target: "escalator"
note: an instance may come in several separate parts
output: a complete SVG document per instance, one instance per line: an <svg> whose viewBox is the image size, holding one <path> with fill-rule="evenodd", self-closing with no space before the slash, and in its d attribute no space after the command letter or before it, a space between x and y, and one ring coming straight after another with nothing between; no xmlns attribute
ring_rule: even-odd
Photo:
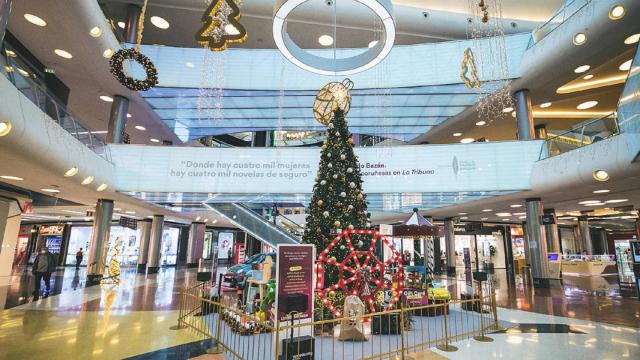
<svg viewBox="0 0 640 360"><path fill-rule="evenodd" d="M245 231L254 237L274 248L279 244L298 244L301 240L301 236L296 235L299 231L291 231L292 224L290 220L286 223L280 223L284 226L280 226L269 221L261 215L244 204L238 203L208 203L205 205L212 210L226 217L231 222L239 228Z"/></svg>

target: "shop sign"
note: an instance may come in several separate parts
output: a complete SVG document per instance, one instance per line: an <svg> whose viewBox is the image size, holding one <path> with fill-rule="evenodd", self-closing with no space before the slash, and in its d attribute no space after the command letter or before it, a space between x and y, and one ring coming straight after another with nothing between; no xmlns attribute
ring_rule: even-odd
<svg viewBox="0 0 640 360"><path fill-rule="evenodd" d="M403 295L405 298L408 305L413 306L417 306L428 305L428 300L427 291L423 289L416 289L408 288L410 289L405 288L403 291Z"/></svg>
<svg viewBox="0 0 640 360"><path fill-rule="evenodd" d="M119 224L123 227L129 228L135 230L137 229L137 219L121 216L119 219Z"/></svg>
<svg viewBox="0 0 640 360"><path fill-rule="evenodd" d="M41 226L39 230L39 234L42 235L62 235L64 229L64 225L48 225L44 226Z"/></svg>
<svg viewBox="0 0 640 360"><path fill-rule="evenodd" d="M245 244L241 243L236 243L238 244L235 244L234 258L234 262L235 264L239 264L244 263L245 259Z"/></svg>

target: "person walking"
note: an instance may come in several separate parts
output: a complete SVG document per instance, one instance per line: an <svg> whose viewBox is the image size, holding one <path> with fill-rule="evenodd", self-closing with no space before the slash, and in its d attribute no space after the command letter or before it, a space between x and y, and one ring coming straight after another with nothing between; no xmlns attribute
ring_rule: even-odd
<svg viewBox="0 0 640 360"><path fill-rule="evenodd" d="M83 252L81 247L78 252L76 254L76 269L79 269L81 263L83 259Z"/></svg>
<svg viewBox="0 0 640 360"><path fill-rule="evenodd" d="M57 265L57 261L54 255L50 253L47 247L43 246L40 251L40 252L36 257L33 264L32 273L34 274L35 278L34 300L38 300L40 296L41 281L44 280L45 284L46 294L50 293L50 283L51 273L55 271Z"/></svg>

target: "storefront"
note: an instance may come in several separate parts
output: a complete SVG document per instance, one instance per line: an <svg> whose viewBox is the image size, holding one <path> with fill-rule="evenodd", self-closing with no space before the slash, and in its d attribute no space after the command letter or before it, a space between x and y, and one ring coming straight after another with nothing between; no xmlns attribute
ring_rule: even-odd
<svg viewBox="0 0 640 360"><path fill-rule="evenodd" d="M472 270L506 269L508 260L510 256L507 251L505 236L505 226L483 224L480 226L468 226L458 225L454 227L455 238L454 240L456 256L456 268L465 268L465 253L469 253L471 266ZM446 246L444 236L440 240L440 247L445 254L446 252Z"/></svg>

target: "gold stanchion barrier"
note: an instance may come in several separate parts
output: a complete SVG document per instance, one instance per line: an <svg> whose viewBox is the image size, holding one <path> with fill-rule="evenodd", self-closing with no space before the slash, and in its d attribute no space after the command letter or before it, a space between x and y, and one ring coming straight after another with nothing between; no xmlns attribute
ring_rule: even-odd
<svg viewBox="0 0 640 360"><path fill-rule="evenodd" d="M213 304L213 308L216 310L215 312L217 315L216 333L211 336L213 342L211 347L206 350L207 354L220 354L224 353L224 348L220 345L220 341L221 321L222 309L220 303L216 304Z"/></svg>
<svg viewBox="0 0 640 360"><path fill-rule="evenodd" d="M448 326L448 320L449 314L445 314L443 319L444 325L444 334L443 336L444 344L439 344L441 345L436 346L437 349L445 352L453 352L458 350L457 346L450 345L449 341ZM449 300L446 300L445 305L447 308L449 305Z"/></svg>
<svg viewBox="0 0 640 360"><path fill-rule="evenodd" d="M485 335L484 320L484 313L483 294L482 283L480 283L479 290L478 308L480 313L480 335L474 336L474 340L481 342L491 342L495 341L491 338Z"/></svg>

